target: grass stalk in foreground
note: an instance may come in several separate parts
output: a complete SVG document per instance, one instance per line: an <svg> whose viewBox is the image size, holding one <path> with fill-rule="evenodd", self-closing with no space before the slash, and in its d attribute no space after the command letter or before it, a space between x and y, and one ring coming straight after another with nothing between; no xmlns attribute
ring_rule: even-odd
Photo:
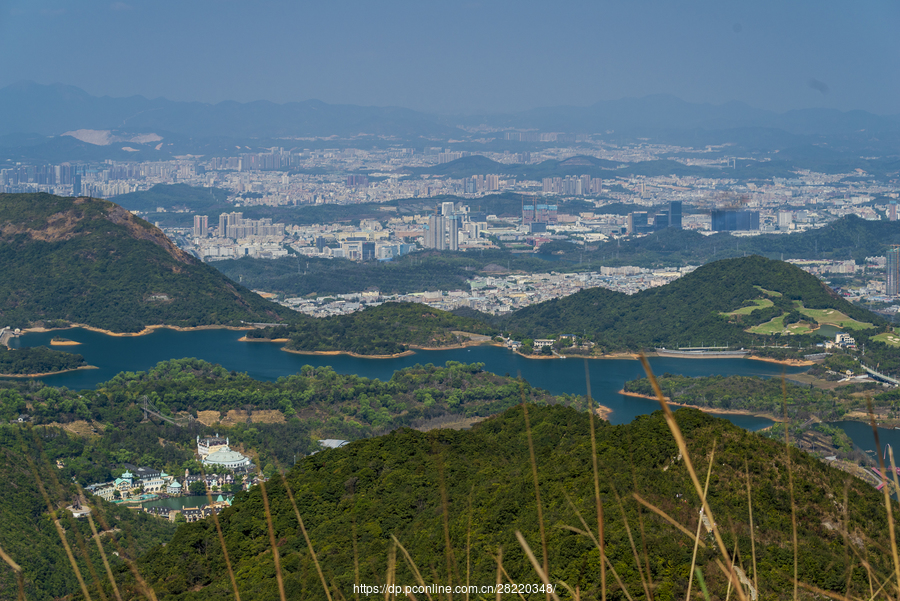
<svg viewBox="0 0 900 601"><path fill-rule="evenodd" d="M524 381L520 380L520 390L528 443L531 466L534 482L540 535L543 553L543 572L549 575L549 561L547 541L543 517L543 511L540 493L539 479L533 440L524 388ZM545 597L549 599L549 593Z"/></svg>
<svg viewBox="0 0 900 601"><path fill-rule="evenodd" d="M222 548L230 581L236 601L240 601L240 596L228 550L226 545L218 516L216 510L211 511L216 528L220 544ZM206 494L210 507L213 503L212 496L210 491L207 487ZM201 469L201 475L205 481L205 474Z"/></svg>
<svg viewBox="0 0 900 601"><path fill-rule="evenodd" d="M65 533L58 519L54 517L54 509L50 498L41 479L36 466L30 455L26 454L26 458L35 480L47 506L48 512L55 526L69 561L72 567L84 595L87 601L91 601L91 597L79 568L66 538Z"/></svg>
<svg viewBox="0 0 900 601"><path fill-rule="evenodd" d="M306 543L320 579L326 596L328 601L332 601L330 592L320 564L318 560L303 521L294 497L293 493L290 488L284 474L282 472L282 480L299 524Z"/></svg>
<svg viewBox="0 0 900 601"><path fill-rule="evenodd" d="M866 402L871 426L873 430L876 446L876 453L878 457L882 481L882 489L884 496L888 519L889 533L898 591L900 591L900 558L898 558L898 552L892 506L889 492L888 483L885 472L885 466L882 454L878 431L875 421L871 398L867 397Z"/></svg>
<svg viewBox="0 0 900 601"><path fill-rule="evenodd" d="M22 568L6 553L0 547L0 557L13 571L16 577L18 588L18 601L25 601L24 588L24 578Z"/></svg>
<svg viewBox="0 0 900 601"><path fill-rule="evenodd" d="M597 517L597 538L600 557L601 583L601 601L606 601L606 575L603 509L599 486L599 474L594 407L591 390L588 360L584 359L585 367L587 400L590 423L592 460L595 498Z"/></svg>
<svg viewBox="0 0 900 601"><path fill-rule="evenodd" d="M287 601L285 591L281 568L280 555L275 536L272 518L264 480L260 477L259 484L267 522L268 530L273 556L276 574L277 583L281 601Z"/></svg>
<svg viewBox="0 0 900 601"><path fill-rule="evenodd" d="M745 468L747 488L749 519L750 537L751 543L752 563L754 587L758 595L759 590L757 572L756 552L753 514L751 486L748 460L745 458Z"/></svg>
<svg viewBox="0 0 900 601"><path fill-rule="evenodd" d="M642 352L640 360L661 406L667 425L672 433L684 461L696 493L701 500L703 508L711 524L713 533L719 550L726 563L730 563L730 557L717 526L711 509L704 494L689 454L686 443L680 428L664 396L646 357ZM727 576L735 582L736 589L741 601L747 601L746 596L733 569Z"/></svg>
<svg viewBox="0 0 900 601"><path fill-rule="evenodd" d="M702 528L703 523L702 516L698 516L698 521L690 571L688 587L686 595L686 601L690 601L693 581L695 569L700 569L696 567L696 561ZM704 499L708 493L708 488L710 480L712 467L714 463L715 452L716 448L715 440L710 455L710 459L704 487L703 491Z"/></svg>
<svg viewBox="0 0 900 601"><path fill-rule="evenodd" d="M799 565L798 554L798 545L797 524L792 467L790 454L791 450L789 439L789 422L787 417L786 402L787 395L786 386L786 379L782 373L782 389L783 397L782 401L784 422L786 460L789 482L789 489L791 509L793 551L794 567L793 582L794 586L793 591L793 599L796 601L798 594L798 569Z"/></svg>

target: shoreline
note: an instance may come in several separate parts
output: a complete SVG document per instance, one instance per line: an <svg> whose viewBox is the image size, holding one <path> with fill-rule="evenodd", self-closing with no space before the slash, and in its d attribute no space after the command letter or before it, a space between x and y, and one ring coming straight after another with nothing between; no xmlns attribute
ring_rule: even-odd
<svg viewBox="0 0 900 601"><path fill-rule="evenodd" d="M598 404L595 410L596 415L603 420L609 421L609 417L614 413L612 409L606 406Z"/></svg>
<svg viewBox="0 0 900 601"><path fill-rule="evenodd" d="M58 340L53 338L50 342L50 346L78 346L82 344L82 343L76 341L64 339Z"/></svg>
<svg viewBox="0 0 900 601"><path fill-rule="evenodd" d="M401 353L390 355L363 355L347 351L305 351L289 349L283 347L279 350L293 354L325 356L346 355L357 358L370 359L392 359L411 355L415 354L414 351L408 350Z"/></svg>
<svg viewBox="0 0 900 601"><path fill-rule="evenodd" d="M150 334L159 329L168 329L184 332L221 329L237 331L248 331L256 328L245 326L210 325L196 326L177 326L161 324L145 326L140 332L128 332L122 333L83 324L72 324L64 328L55 328L33 327L24 329L23 333L43 333L55 331L64 331L78 328L115 337L136 337Z"/></svg>
<svg viewBox="0 0 900 601"><path fill-rule="evenodd" d="M709 414L718 415L741 415L764 418L777 422L783 422L785 418L770 413L753 411L744 409L720 409L675 402L668 397L665 397L666 402L670 405L681 407L693 408ZM619 395L658 401L658 397L651 395L647 395L626 391L623 389L617 392Z"/></svg>
<svg viewBox="0 0 900 601"><path fill-rule="evenodd" d="M258 338L249 338L245 335L238 339L239 342L261 342L284 343L291 341L289 338L278 338L274 339Z"/></svg>
<svg viewBox="0 0 900 601"><path fill-rule="evenodd" d="M815 365L815 362L807 360L793 359L777 359L752 355L748 355L746 358L753 360L790 366L810 366Z"/></svg>
<svg viewBox="0 0 900 601"><path fill-rule="evenodd" d="M63 370L33 374L0 374L0 378L33 378L44 377L84 370L93 369L100 369L96 366L87 365L79 367Z"/></svg>

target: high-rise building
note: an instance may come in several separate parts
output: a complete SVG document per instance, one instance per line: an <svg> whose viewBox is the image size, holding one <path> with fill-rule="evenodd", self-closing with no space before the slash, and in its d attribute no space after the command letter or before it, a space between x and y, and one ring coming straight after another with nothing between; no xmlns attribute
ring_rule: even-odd
<svg viewBox="0 0 900 601"><path fill-rule="evenodd" d="M445 218L441 215L436 215L429 216L428 223L428 229L425 238L425 247L439 250L445 250Z"/></svg>
<svg viewBox="0 0 900 601"><path fill-rule="evenodd" d="M458 215L452 215L446 219L448 226L448 249L452 251L458 251L459 249L458 243L459 235L459 229L460 219Z"/></svg>
<svg viewBox="0 0 900 601"><path fill-rule="evenodd" d="M208 230L208 216L204 215L195 215L194 217L193 234L194 238L201 238L206 237Z"/></svg>
<svg viewBox="0 0 900 601"><path fill-rule="evenodd" d="M890 201L888 208L888 215L889 221L897 221L897 201Z"/></svg>
<svg viewBox="0 0 900 601"><path fill-rule="evenodd" d="M778 211L778 225L779 229L788 229L793 222L793 214L789 211Z"/></svg>
<svg viewBox="0 0 900 601"><path fill-rule="evenodd" d="M682 201L671 201L669 204L668 227L679 229L683 229L682 208Z"/></svg>
<svg viewBox="0 0 900 601"><path fill-rule="evenodd" d="M73 196L77 197L82 195L82 179L81 175L76 174L73 178Z"/></svg>
<svg viewBox="0 0 900 601"><path fill-rule="evenodd" d="M900 246L893 244L886 254L886 289L885 291L888 296L896 296L900 295Z"/></svg>
<svg viewBox="0 0 900 601"><path fill-rule="evenodd" d="M455 204L452 202L443 202L441 205L441 214L443 217L447 217L455 213Z"/></svg>
<svg viewBox="0 0 900 601"><path fill-rule="evenodd" d="M736 231L759 230L759 211L714 210L711 214L711 229L714 231Z"/></svg>

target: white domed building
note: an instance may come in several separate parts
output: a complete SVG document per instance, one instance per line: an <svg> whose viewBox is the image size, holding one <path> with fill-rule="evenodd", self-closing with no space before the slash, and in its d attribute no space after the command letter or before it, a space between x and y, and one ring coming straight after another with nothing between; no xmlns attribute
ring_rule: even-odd
<svg viewBox="0 0 900 601"><path fill-rule="evenodd" d="M252 464L251 459L238 452L231 450L228 444L228 439L226 438L226 444L220 447L216 450L202 457L202 463L209 466L224 467L231 470L246 470L250 468Z"/></svg>

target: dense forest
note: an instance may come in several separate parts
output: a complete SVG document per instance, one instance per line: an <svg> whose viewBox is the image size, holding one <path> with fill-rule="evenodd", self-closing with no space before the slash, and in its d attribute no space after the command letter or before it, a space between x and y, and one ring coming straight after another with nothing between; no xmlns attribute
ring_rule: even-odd
<svg viewBox="0 0 900 601"><path fill-rule="evenodd" d="M218 325L239 325L242 321L274 322L292 314L289 310L268 302L175 247L160 230L110 202L85 198L65 198L44 194L2 194L0 199L0 266L5 276L0 284L0 318L5 326L20 327L50 321L78 323L119 332L136 332L153 323L180 326Z"/></svg>
<svg viewBox="0 0 900 601"><path fill-rule="evenodd" d="M65 456L65 476L86 483L108 480L115 465L130 463L146 465L172 473L200 470L193 458L194 439L197 434L227 433L235 445L258 452L262 468L293 464L295 458L316 451L316 440L324 438L355 439L384 433L399 427L434 427L440 425L461 424L498 413L526 399L538 404L578 404L578 397L553 396L524 382L484 372L483 365L451 362L441 368L430 364L398 370L388 382L338 374L328 367L304 367L299 374L264 382L194 358L166 361L145 372L124 372L91 390L75 391L44 386L39 382L0 382L0 421L7 422L24 413L34 425L88 423L96 430L76 453ZM180 427L145 420L140 406L145 396L165 416L198 418Z"/></svg>
<svg viewBox="0 0 900 601"><path fill-rule="evenodd" d="M343 351L361 355L390 355L405 352L411 347L433 348L450 346L466 342L470 338L460 332L490 336L498 332L495 328L481 321L466 317L462 317L417 303L398 303L391 302L368 308L355 313L321 318L306 318L298 320L288 326L278 326L248 331L246 335L249 339L289 339L285 348L298 351L309 352Z"/></svg>
<svg viewBox="0 0 900 601"><path fill-rule="evenodd" d="M0 345L0 375L17 375L44 374L80 368L87 365L85 359L80 355L39 346L11 350Z"/></svg>
<svg viewBox="0 0 900 601"><path fill-rule="evenodd" d="M0 601L11 601L21 598L36 601L48 601L65 598L79 590L77 578L69 563L54 522L58 519L86 582L92 591L98 591L98 581L106 582L106 573L88 519L76 520L63 508L79 498L79 491L65 472L55 466L55 457L78 457L86 446L83 440L69 436L55 428L27 428L0 426L0 481L4 485L0 497L0 547L23 568L24 597L18 597L17 581L12 570L0 561ZM112 569L117 573L125 569L123 557L134 558L154 546L166 543L176 530L174 524L91 497L94 508L92 516Z"/></svg>
<svg viewBox="0 0 900 601"><path fill-rule="evenodd" d="M699 265L716 260L754 255L758 255L773 259L808 259L855 260L861 263L868 257L883 255L890 245L900 243L900 223L887 221L868 221L853 215L848 215L823 227L789 235L777 234L762 234L757 236L739 237L723 232L707 236L691 230L664 229L644 237L610 241L586 247L563 241L549 243L541 246L539 253L551 255L568 262L581 261L594 265L632 265L644 267ZM604 212L603 206L594 212Z"/></svg>
<svg viewBox="0 0 900 601"><path fill-rule="evenodd" d="M755 256L710 263L667 285L642 291L631 296L601 288L588 289L569 296L526 307L493 323L519 338L541 338L561 334L584 335L605 350L629 350L699 346L750 346L775 342L782 336L748 333L747 329L784 315L810 320L798 311L798 302L807 310L835 310L863 324L871 324L874 329L886 329L887 325L884 319L839 297L815 277L790 264ZM808 345L814 341L813 336L790 336L789 345ZM736 311L754 305L760 307L751 311Z"/></svg>
<svg viewBox="0 0 900 601"><path fill-rule="evenodd" d="M192 213L204 213L219 209L220 211L229 209L231 205L227 204L228 191L220 188L205 188L193 187L186 184L156 184L148 190L135 192L116 196L114 200L117 204L131 211L137 211L145 213L156 213L160 208L166 211L188 210Z"/></svg>
<svg viewBox="0 0 900 601"><path fill-rule="evenodd" d="M219 517L242 599L278 598L277 570L289 599L321 599L324 588L296 519L295 502L332 598L351 598L354 584L383 584L387 578L399 584L494 584L500 561L502 583L541 583L515 534L519 530L540 564L544 555L561 598L601 598L601 576L599 548L592 540L597 528L590 426L587 414L563 407L529 407L530 426L520 406L465 431L438 430L426 433L405 430L314 455L295 466L287 476L291 497L278 477L266 484L266 500L258 487L242 495ZM700 479L712 463L708 500L726 550L764 599L792 599L795 548L799 581L835 595L868 596L870 575L855 557L866 555L873 582L890 579L892 571L887 545L887 519L883 497L868 485L799 452L688 408L675 413ZM661 599L685 598L700 500L660 411L620 426L597 422L598 492L602 502L608 598ZM215 526L208 521L182 526L167 546L156 548L141 561L141 570L161 598L186 600L228 597L232 592ZM726 599L727 582L715 562L722 559L712 535L703 529L697 563L712 598ZM671 518L681 530L639 503L635 494ZM796 511L797 545L792 545L792 508ZM271 540L277 541L280 569L274 564ZM753 526L748 522L748 502L752 500ZM271 514L273 531L270 535L264 517ZM694 577L694 595L702 596Z"/></svg>
<svg viewBox="0 0 900 601"><path fill-rule="evenodd" d="M469 279L477 275L484 275L485 268L491 266L493 276L510 272L538 272L558 271L567 266L548 260L546 256L487 249L480 252L461 253L432 251L417 252L388 262L358 262L345 259L328 259L291 256L273 260L248 258L214 261L211 265L233 280L252 288L293 296L350 294L376 288L383 294L400 294L436 290L469 290Z"/></svg>
<svg viewBox="0 0 900 601"><path fill-rule="evenodd" d="M823 421L839 421L848 412L855 409L866 410L866 399L858 393L858 388L851 386L830 390L789 382L784 383L784 391L780 380L743 376L729 376L691 377L666 373L657 379L664 394L674 402L715 410L740 410L773 415L779 418L783 412L783 401L789 420L805 420L814 415ZM647 377L625 382L624 391L653 396L654 392ZM869 395L875 397L876 409L899 410L900 405L875 391Z"/></svg>

